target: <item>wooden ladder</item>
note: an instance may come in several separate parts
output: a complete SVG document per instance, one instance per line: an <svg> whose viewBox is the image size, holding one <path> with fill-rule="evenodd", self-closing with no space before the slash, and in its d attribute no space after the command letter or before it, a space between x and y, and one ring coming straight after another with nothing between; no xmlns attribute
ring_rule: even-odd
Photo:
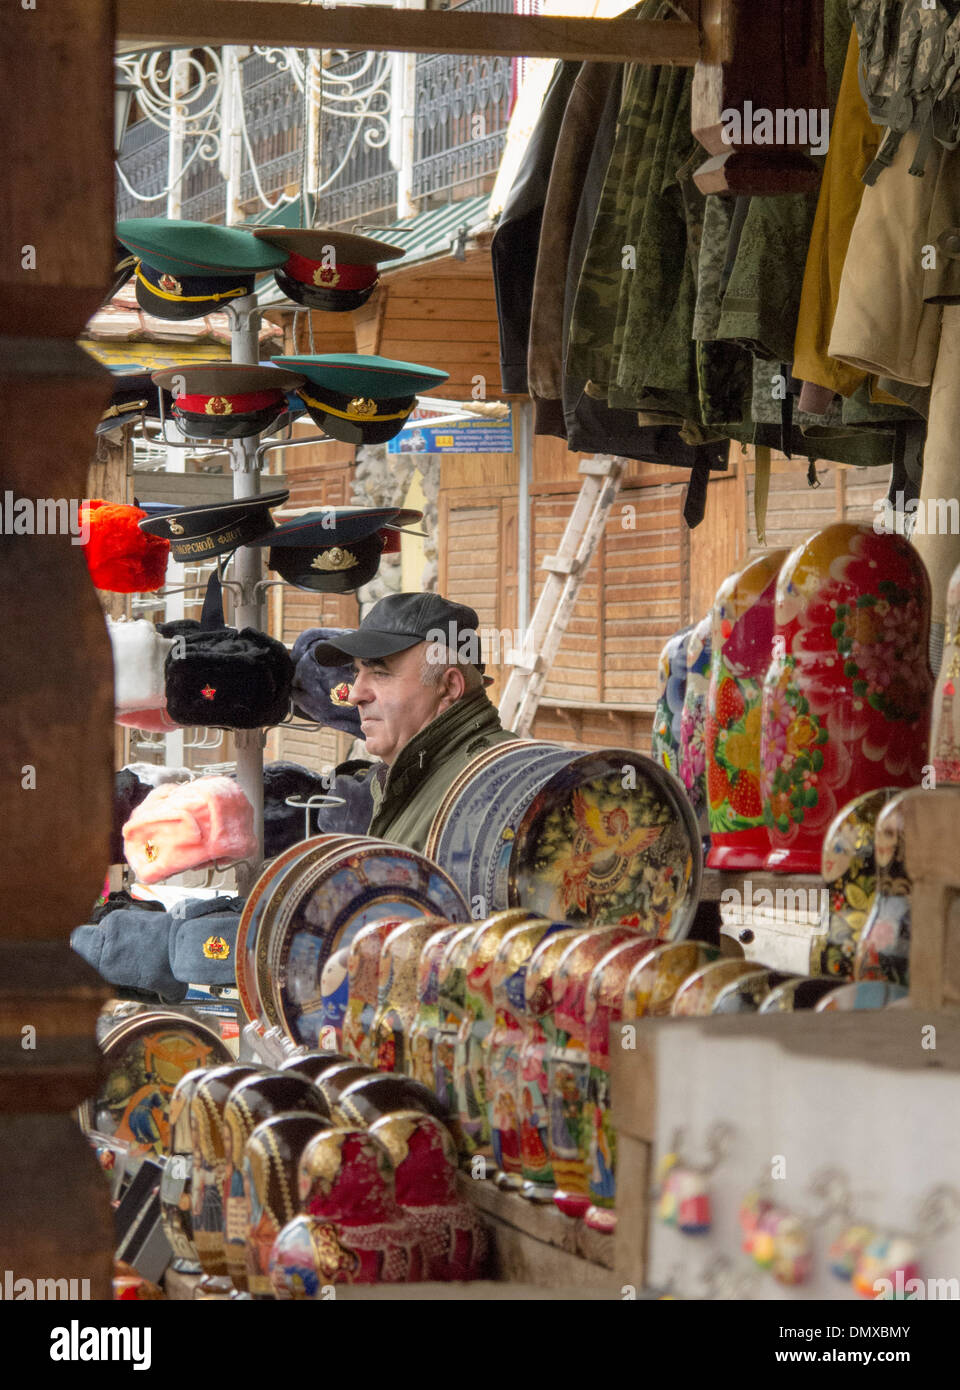
<svg viewBox="0 0 960 1390"><path fill-rule="evenodd" d="M617 456L597 455L581 462L578 470L584 479L556 554L546 557L541 567L547 575L521 650L507 653L507 664L512 667L498 707L502 726L524 737L529 734L549 672L571 617L584 576L591 562L611 508L618 494L626 460Z"/></svg>

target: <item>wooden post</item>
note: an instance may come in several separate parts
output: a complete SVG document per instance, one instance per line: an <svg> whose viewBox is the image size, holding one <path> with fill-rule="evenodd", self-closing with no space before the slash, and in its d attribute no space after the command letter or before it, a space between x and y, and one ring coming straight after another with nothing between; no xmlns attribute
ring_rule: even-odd
<svg viewBox="0 0 960 1390"><path fill-rule="evenodd" d="M100 1061L93 1026L108 989L68 946L70 929L85 920L104 880L112 812L112 672L108 634L81 548L67 532L40 534L5 534L0 549L0 588L5 642L0 680L3 737L0 770L0 878L5 892L0 927L0 1169L4 1176L0 1248L15 1277L89 1279L92 1298L109 1298L113 1241L108 1188L75 1118L74 1108L96 1088ZM74 343L108 290L113 257L113 36L111 0L59 0L58 5L8 6L0 62L0 85L5 94L3 209L7 248L0 268L0 300L4 337L0 351L0 499L80 501L84 493L96 422L110 395L109 375Z"/></svg>

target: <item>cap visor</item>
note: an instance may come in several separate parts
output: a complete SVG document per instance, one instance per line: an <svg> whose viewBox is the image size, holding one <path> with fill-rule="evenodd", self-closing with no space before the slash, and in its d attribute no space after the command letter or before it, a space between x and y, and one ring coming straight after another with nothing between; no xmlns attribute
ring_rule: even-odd
<svg viewBox="0 0 960 1390"><path fill-rule="evenodd" d="M317 643L313 650L314 659L322 666L340 666L346 664L353 658L370 660L384 657L410 648L426 640L419 635L401 634L382 631L358 629L341 637L336 645L329 643Z"/></svg>

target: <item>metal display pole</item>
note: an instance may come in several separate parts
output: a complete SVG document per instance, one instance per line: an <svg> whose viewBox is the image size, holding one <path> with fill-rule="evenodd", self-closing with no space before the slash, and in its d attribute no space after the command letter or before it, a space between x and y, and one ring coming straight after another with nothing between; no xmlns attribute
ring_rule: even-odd
<svg viewBox="0 0 960 1390"><path fill-rule="evenodd" d="M264 730L238 730L234 732L238 782L254 808L254 826L258 847L257 861L251 866L244 865L237 868L238 892L247 894L259 874L263 859L263 764ZM260 630L263 625L263 591L256 588L262 577L262 551L259 547L241 546L236 552L233 563L235 580L240 586L240 596L234 609L234 623L237 628L251 627ZM231 308L231 359L233 363L255 365L259 362L259 336L260 318L255 296L251 295L235 301ZM259 462L256 455L258 439L254 437L230 441L231 462L234 473L234 497L238 499L258 496L260 491Z"/></svg>

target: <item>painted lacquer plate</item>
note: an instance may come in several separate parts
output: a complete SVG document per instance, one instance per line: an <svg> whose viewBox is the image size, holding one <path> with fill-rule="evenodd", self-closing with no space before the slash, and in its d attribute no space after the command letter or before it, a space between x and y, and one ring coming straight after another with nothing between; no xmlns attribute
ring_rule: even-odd
<svg viewBox="0 0 960 1390"><path fill-rule="evenodd" d="M337 855L310 865L297 864L283 893L277 892L265 912L260 932L265 933L269 977L273 986L273 1001L281 1026L296 1043L316 1047L323 1016L321 982L322 969L332 951L348 946L362 926L386 915L407 918L434 916L453 922L469 922L470 915L462 895L448 875L426 857L406 847L379 841L344 847Z"/></svg>
<svg viewBox="0 0 960 1390"><path fill-rule="evenodd" d="M755 974L757 969L756 963L740 959L720 959L699 969L682 984L674 997L670 1012L674 1017L705 1016L710 1014L719 995L726 986L742 977Z"/></svg>
<svg viewBox="0 0 960 1390"><path fill-rule="evenodd" d="M904 986L881 980L864 980L858 982L840 985L818 1003L815 1011L820 1012L886 1008L908 998L909 990Z"/></svg>
<svg viewBox="0 0 960 1390"><path fill-rule="evenodd" d="M517 829L509 861L509 902L557 921L637 925L666 941L686 937L698 904L702 866L701 839L695 816L679 782L651 759L628 749L610 749L575 757L533 797Z"/></svg>
<svg viewBox="0 0 960 1390"><path fill-rule="evenodd" d="M96 1096L82 1105L78 1116L83 1130L106 1135L126 1144L134 1156L169 1155L171 1143L169 1108L174 1086L189 1071L233 1062L233 1058L216 1029L181 1014L157 1010L121 1022L99 1044L105 1061L104 1076Z"/></svg>
<svg viewBox="0 0 960 1390"><path fill-rule="evenodd" d="M819 976L817 977L801 977L788 980L770 991L760 1005L758 1013L768 1013L812 1010L819 1007L825 997L838 988L841 982L834 978Z"/></svg>
<svg viewBox="0 0 960 1390"><path fill-rule="evenodd" d="M764 1000L774 988L794 978L786 972L770 970L761 968L724 986L717 995L711 1010L712 1014L754 1013L758 1012Z"/></svg>
<svg viewBox="0 0 960 1390"><path fill-rule="evenodd" d="M626 1022L641 1016L665 1016L670 1014L674 997L687 978L706 965L720 959L719 949L702 942L686 940L657 946L635 966L628 977L624 993L622 1019Z"/></svg>

